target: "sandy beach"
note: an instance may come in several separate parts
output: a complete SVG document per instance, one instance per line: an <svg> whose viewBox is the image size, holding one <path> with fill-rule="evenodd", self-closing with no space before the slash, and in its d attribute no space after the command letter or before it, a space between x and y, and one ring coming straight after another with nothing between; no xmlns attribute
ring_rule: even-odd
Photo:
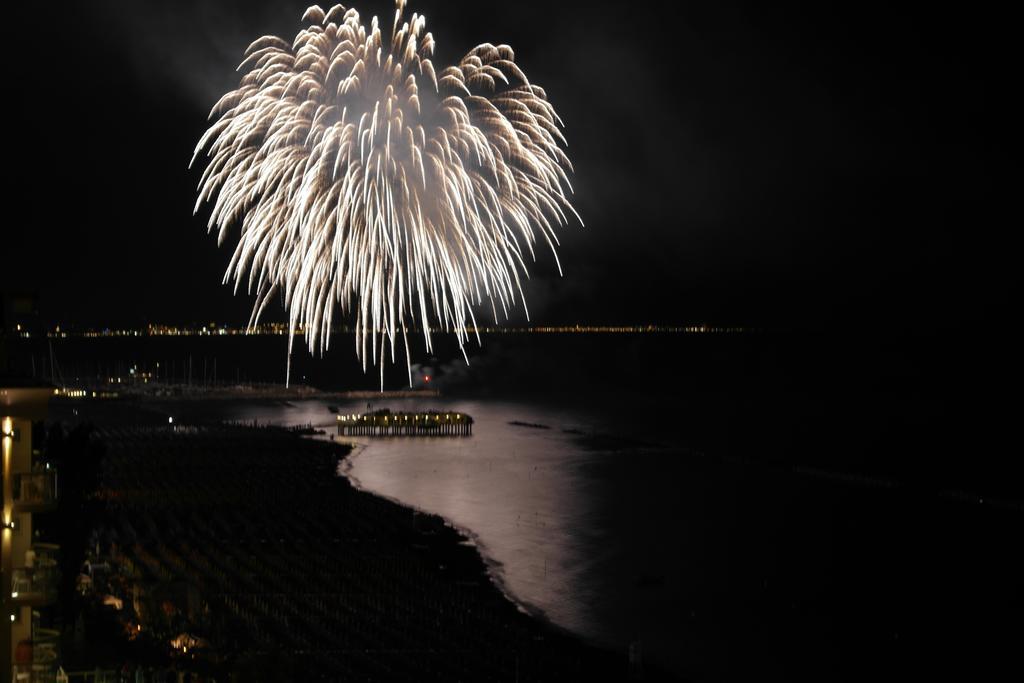
<svg viewBox="0 0 1024 683"><path fill-rule="evenodd" d="M66 657L71 666L132 666L148 672L189 671L200 680L423 680L425 670L437 681L624 680L660 680L658 673L631 664L627 654L595 648L518 609L489 579L487 567L470 540L444 521L354 488L337 470L349 447L299 437L282 429L155 424L101 427L92 434L103 450L96 496L102 503L92 525L87 559L95 570L83 604L96 634L119 630L123 641L106 655L122 661L91 661L88 633Z"/></svg>

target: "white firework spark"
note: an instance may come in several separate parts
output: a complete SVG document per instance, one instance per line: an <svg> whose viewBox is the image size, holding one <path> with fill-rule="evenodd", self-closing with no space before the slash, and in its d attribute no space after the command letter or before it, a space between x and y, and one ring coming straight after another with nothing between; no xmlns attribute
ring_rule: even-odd
<svg viewBox="0 0 1024 683"><path fill-rule="evenodd" d="M400 337L409 363L408 331L419 325L430 352L432 326L454 332L464 356L470 326L477 326L472 307L488 301L496 322L523 296L520 278L528 276L524 254L533 259L538 234L555 254L555 228L578 216L569 202L571 164L563 149L562 123L542 88L529 82L508 46L484 44L472 49L458 64L436 72L431 60L435 42L418 13L404 21L404 0L399 0L388 40L374 17L368 29L354 9L309 7L303 17L304 27L291 43L269 35L251 44L239 69L246 72L238 88L226 94L211 111L212 124L197 145L192 162L205 151L210 160L201 178L195 211L212 199L209 229L218 228L218 244L223 243L231 226L241 222L241 234L224 279L256 295L250 325L255 326L268 303L282 293L292 333L302 327L311 353L328 349L334 312L355 313L356 351L366 371L368 357L383 370L387 350L393 362Z"/></svg>

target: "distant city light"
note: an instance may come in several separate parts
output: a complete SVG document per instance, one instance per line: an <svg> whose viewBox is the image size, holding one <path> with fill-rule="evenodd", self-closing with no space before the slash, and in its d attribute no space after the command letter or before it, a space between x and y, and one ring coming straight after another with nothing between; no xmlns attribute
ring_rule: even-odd
<svg viewBox="0 0 1024 683"><path fill-rule="evenodd" d="M469 327L468 332L483 334L709 334L733 334L755 332L756 328L737 326L722 326L702 324L678 325L592 325L576 324L570 325ZM76 331L61 330L59 326L47 335L52 338L84 337L88 338L109 337L161 337L165 336L179 337L215 335L220 336L287 336L290 331L286 323L269 323L251 327L234 327L223 325L215 329L204 327L150 325L143 329L126 328L120 329L107 328ZM349 326L339 326L331 330L336 334L356 334L356 328ZM294 329L294 335L304 336L306 331L300 326ZM423 330L410 328L409 332L419 333ZM441 332L444 330L431 328L430 332Z"/></svg>

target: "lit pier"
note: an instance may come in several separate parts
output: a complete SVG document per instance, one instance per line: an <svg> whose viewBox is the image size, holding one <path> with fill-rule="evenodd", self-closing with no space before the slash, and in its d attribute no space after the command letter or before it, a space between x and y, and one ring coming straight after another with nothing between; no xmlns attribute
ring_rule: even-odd
<svg viewBox="0 0 1024 683"><path fill-rule="evenodd" d="M467 436L472 434L473 418L463 413L433 411L414 413L393 413L389 410L384 409L369 413L342 415L337 416L338 434L348 436Z"/></svg>

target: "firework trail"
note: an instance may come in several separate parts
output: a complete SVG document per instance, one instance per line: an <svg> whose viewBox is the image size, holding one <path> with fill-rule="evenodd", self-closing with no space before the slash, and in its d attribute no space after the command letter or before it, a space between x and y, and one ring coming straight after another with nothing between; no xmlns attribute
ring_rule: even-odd
<svg viewBox="0 0 1024 683"><path fill-rule="evenodd" d="M290 318L289 366L295 330L303 328L310 353L328 349L334 312L355 313L356 351L366 371L368 358L383 369L388 350L393 364L399 338L411 369L407 333L418 325L431 352L431 327L455 333L464 356L470 328L477 326L472 307L488 301L496 323L523 296L520 277L528 277L524 255L533 260L538 234L555 254L556 228L577 215L569 202L571 164L563 150L562 123L542 88L530 83L507 46L484 44L472 49L458 64L436 72L431 60L435 41L418 13L404 20L404 0L399 0L388 39L375 18L367 28L356 11L337 5L325 13L318 5L305 10L302 29L291 43L269 35L251 44L239 69L245 73L238 88L224 95L210 113L212 124L197 145L192 162L205 151L209 161L201 178L195 211L212 200L208 229L218 228L218 245L224 242L232 225L240 222L241 233L224 279L256 295L250 325L255 326L270 300L281 293Z"/></svg>

